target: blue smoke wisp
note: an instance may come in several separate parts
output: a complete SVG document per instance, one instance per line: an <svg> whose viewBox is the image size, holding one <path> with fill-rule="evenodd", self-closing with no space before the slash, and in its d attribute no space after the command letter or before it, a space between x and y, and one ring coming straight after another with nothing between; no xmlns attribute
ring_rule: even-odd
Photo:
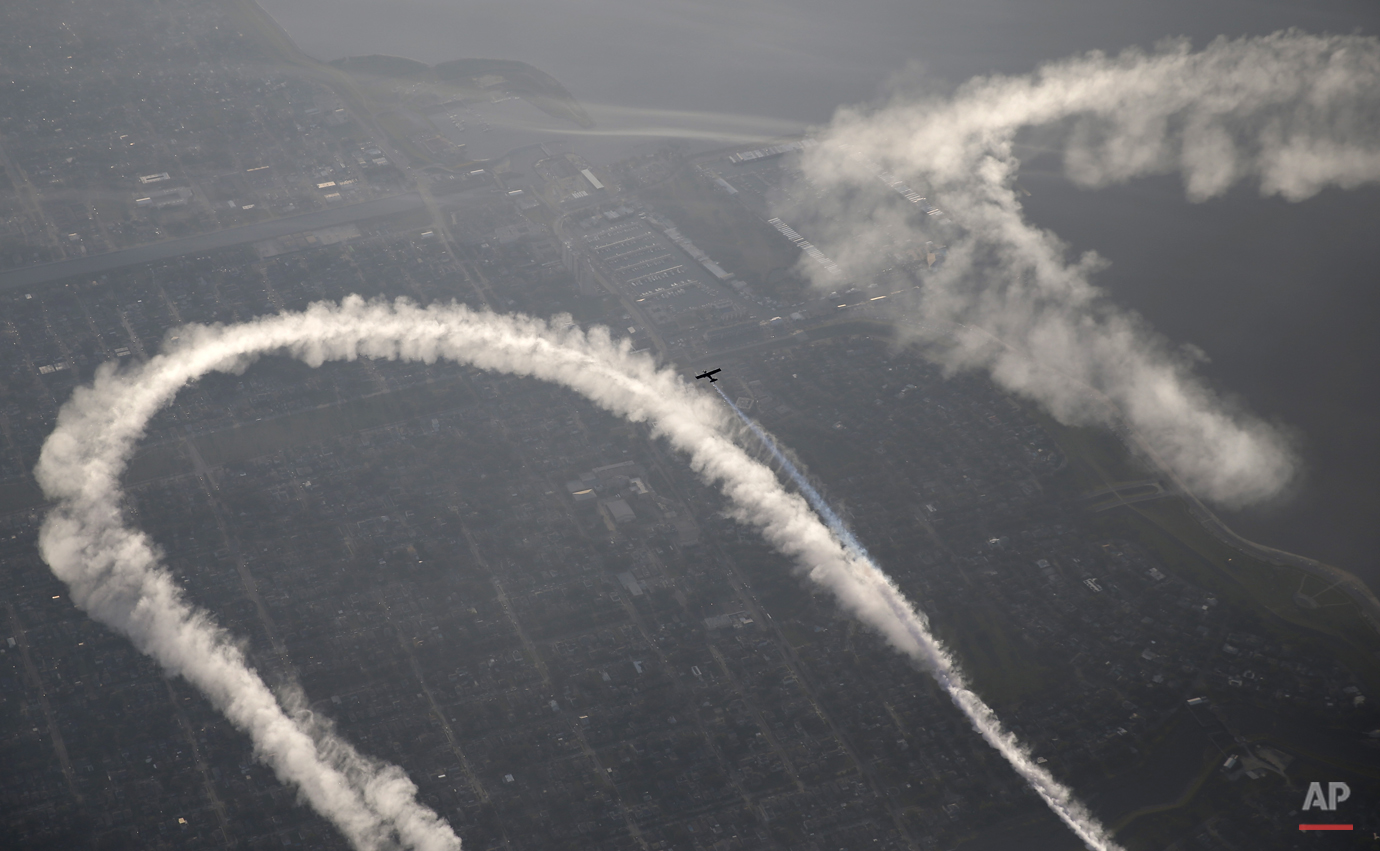
<svg viewBox="0 0 1380 851"><path fill-rule="evenodd" d="M859 557L870 561L871 557L844 522L818 491L789 459L780 450L773 439L753 420L746 415L724 392L722 388L714 387L718 393L746 426L761 442L786 471L813 509L817 512L846 548Z"/></svg>

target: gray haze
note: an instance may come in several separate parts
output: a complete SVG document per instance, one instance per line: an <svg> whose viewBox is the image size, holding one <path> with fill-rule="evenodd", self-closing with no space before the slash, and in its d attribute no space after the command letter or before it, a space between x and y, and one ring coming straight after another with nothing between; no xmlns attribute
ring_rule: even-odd
<svg viewBox="0 0 1380 851"><path fill-rule="evenodd" d="M826 121L837 106L875 98L881 83L913 62L954 84L980 74L1026 72L1039 62L1093 49L1113 51L1183 34L1203 43L1219 35L1264 34L1291 26L1330 32L1376 31L1374 4L1353 0L1289 3L1242 0L1146 0L1111 2L1060 0L1035 4L1004 0L862 0L846 3L823 0L666 0L654 3L604 0L572 4L548 0L264 0L259 4L280 22L304 50L320 59L371 53L400 55L432 63L467 56L524 60L557 77L583 102L648 108L729 112L813 122Z"/></svg>

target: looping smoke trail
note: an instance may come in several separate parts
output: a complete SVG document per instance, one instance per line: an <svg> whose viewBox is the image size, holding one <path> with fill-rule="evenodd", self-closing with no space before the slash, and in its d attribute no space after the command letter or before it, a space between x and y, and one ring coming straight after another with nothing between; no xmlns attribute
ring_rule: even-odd
<svg viewBox="0 0 1380 851"><path fill-rule="evenodd" d="M1071 260L1059 237L1027 221L1017 186L1021 132L1062 153L1066 175L1084 186L1103 186L1150 174L1181 173L1189 200L1204 201L1247 179L1263 192L1301 201L1329 186L1348 188L1380 180L1380 39L1360 36L1315 36L1292 31L1259 38L1219 39L1196 53L1187 41L1167 42L1153 51L1128 50L1115 57L1096 52L1051 63L1028 76L975 78L948 98L899 97L876 110L842 109L801 161L812 191L799 193L802 209L782 211L856 280L883 279L924 255L924 242L948 243L947 261L922 271L923 300L918 312L935 330L955 324L988 330L954 335L916 332L950 368L982 368L1007 389L1038 401L1063 423L1109 423L1104 406L1084 391L1091 386L1113 402L1181 482L1206 499L1231 507L1271 499L1290 485L1300 466L1289 440L1279 430L1222 399L1195 375L1195 358L1176 348L1134 314L1111 305L1091 279L1106 264L1093 253ZM839 288L839 281L802 259L800 269L826 291ZM897 180L914 187L910 204L898 200ZM924 215L924 193L948 215Z"/></svg>
<svg viewBox="0 0 1380 851"><path fill-rule="evenodd" d="M832 534L799 495L787 492L772 472L729 438L732 422L723 407L647 357L631 354L628 341L614 342L603 327L581 332L566 315L550 321L472 311L464 306L374 302L351 296L338 305L326 303L233 326L186 326L148 363L125 371L102 366L91 386L79 388L59 414L57 428L45 443L35 475L55 504L40 530L40 552L82 610L122 633L169 671L192 682L254 743L257 755L360 849L412 848L421 851L456 851L460 842L445 821L416 801L416 788L400 769L362 756L325 726L299 712L285 711L211 615L190 605L161 562L148 536L123 524L119 478L149 420L187 384L212 371L241 371L262 354L287 353L311 365L360 357L453 362L559 383L629 421L646 422L653 433L688 455L692 469L726 494L735 518L756 527L777 550L799 562L851 612L932 673L985 739L998 750L1089 847L1101 851L1117 847L1068 790L1037 765L967 685L950 658L889 578L877 568L828 506L788 462L784 465L833 526Z"/></svg>
<svg viewBox="0 0 1380 851"><path fill-rule="evenodd" d="M1072 792L1032 759L1028 749L1002 727L994 711L971 690L950 654L930 631L927 617L907 600L902 592L874 561L844 522L795 465L781 451L772 437L734 403L721 388L716 387L720 395L787 473L809 503L844 546L856 568L876 590L894 617L903 625L923 656L913 656L937 681L984 739L1002 755L1051 809L1061 819L1092 849L1112 849L1117 847L1099 823L1075 798Z"/></svg>

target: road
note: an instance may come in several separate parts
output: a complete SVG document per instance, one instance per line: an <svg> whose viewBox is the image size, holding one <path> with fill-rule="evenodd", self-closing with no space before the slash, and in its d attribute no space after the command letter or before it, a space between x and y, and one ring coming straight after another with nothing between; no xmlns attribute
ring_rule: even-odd
<svg viewBox="0 0 1380 851"><path fill-rule="evenodd" d="M83 803L83 797L78 787L73 768L43 681L30 655L26 632L12 604L6 601L4 606L8 614L15 641L20 652L24 668L32 686L38 694L40 707L44 717L45 726L61 770L70 791L78 804Z"/></svg>
<svg viewBox="0 0 1380 851"><path fill-rule="evenodd" d="M633 300L606 275L601 265L595 262L592 257L588 257L591 269L596 279L605 290L618 301L620 305L644 329L662 363L670 360L669 349L664 338L660 333L656 325L637 303ZM558 241L564 242L568 240L564 232L565 220L568 214L563 214L556 205L547 200L548 205L557 215L551 226Z"/></svg>
<svg viewBox="0 0 1380 851"><path fill-rule="evenodd" d="M90 277L128 266L168 259L188 254L208 252L259 241L412 210L425 206L421 195L413 191L402 194L306 213L94 255L0 271L0 290L33 287L72 277Z"/></svg>

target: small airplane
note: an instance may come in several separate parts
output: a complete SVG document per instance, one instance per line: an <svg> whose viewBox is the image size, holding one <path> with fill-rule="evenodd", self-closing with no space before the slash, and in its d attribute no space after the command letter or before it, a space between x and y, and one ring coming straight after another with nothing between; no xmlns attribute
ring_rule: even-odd
<svg viewBox="0 0 1380 851"><path fill-rule="evenodd" d="M720 367L715 369L710 370L696 376L696 380L707 378L710 380L711 384L718 382L714 375L722 371Z"/></svg>

